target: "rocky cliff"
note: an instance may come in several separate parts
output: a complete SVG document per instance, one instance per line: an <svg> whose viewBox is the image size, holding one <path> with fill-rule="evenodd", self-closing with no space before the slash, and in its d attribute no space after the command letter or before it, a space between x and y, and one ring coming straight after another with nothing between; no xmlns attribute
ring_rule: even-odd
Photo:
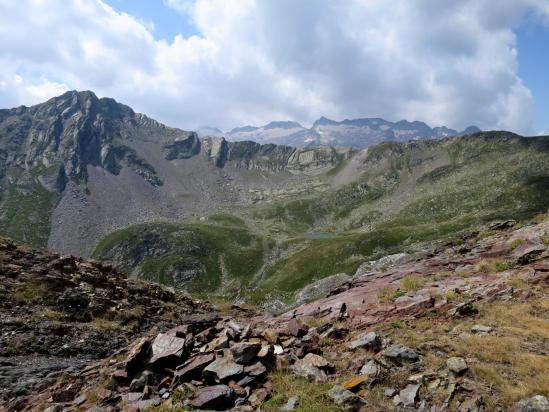
<svg viewBox="0 0 549 412"><path fill-rule="evenodd" d="M288 176L273 182L269 179L255 180L245 174L250 171L272 174L288 171L295 175L307 170L329 169L336 162L333 150L318 149L318 153L305 152L285 146L263 146L250 142L229 143L222 138L199 139L196 133L167 127L109 98L98 98L91 92L72 91L37 106L0 110L0 232L22 241L41 246L49 244L65 251L83 255L89 254L95 242L113 230L132 224L159 219L179 219L218 209L226 203L246 203L250 201L249 189L281 187L297 182L301 178ZM232 182L229 186L222 182L227 179Z"/></svg>

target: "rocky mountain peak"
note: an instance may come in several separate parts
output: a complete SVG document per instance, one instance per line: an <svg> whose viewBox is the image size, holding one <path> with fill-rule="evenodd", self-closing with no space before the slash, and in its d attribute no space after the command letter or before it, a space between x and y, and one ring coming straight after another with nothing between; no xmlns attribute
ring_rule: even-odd
<svg viewBox="0 0 549 412"><path fill-rule="evenodd" d="M274 121L269 123L263 127L265 130L278 128L285 129L299 128L303 128L303 126L297 122L293 121Z"/></svg>

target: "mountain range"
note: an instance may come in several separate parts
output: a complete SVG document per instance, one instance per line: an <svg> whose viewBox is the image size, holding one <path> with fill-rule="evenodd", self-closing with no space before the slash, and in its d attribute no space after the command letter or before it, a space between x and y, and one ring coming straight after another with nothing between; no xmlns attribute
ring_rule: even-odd
<svg viewBox="0 0 549 412"><path fill-rule="evenodd" d="M98 98L94 93L72 91L34 106L0 110L0 410L27 411L94 410L147 410L322 411L452 410L470 412L510 410L524 412L546 410L549 248L549 136L525 137L501 130L430 139L413 137L422 124L392 123L391 139L365 148L321 146L299 147L224 139L168 127L109 98ZM347 126L324 119L316 123L318 130L383 129L382 120L361 120ZM276 122L266 131L297 130L296 123ZM237 133L254 133L249 127Z"/></svg>
<svg viewBox="0 0 549 412"><path fill-rule="evenodd" d="M197 132L200 137L214 136L219 137L223 136L230 140L236 141L249 140L264 144L275 144L299 147L326 146L363 148L386 141L400 141L442 138L452 136L460 136L477 133L481 131L477 126L469 126L464 131L459 131L445 127L431 127L423 122L417 121L411 122L404 120L392 122L379 118L346 119L342 121L335 121L322 116L308 129L297 122L291 121L274 121L260 127L250 126L239 127L225 133L217 128L208 127L200 128Z"/></svg>
<svg viewBox="0 0 549 412"><path fill-rule="evenodd" d="M504 218L525 219L548 208L549 138L541 137L526 138L507 132L485 132L459 137L386 142L363 149L324 146L299 148L246 141L228 141L221 137L199 138L196 133L168 127L109 98L98 99L93 93L72 91L35 106L0 110L0 233L15 240L76 255L109 261L136 277L142 277L208 296L217 295L278 307L292 303L306 285L340 272L351 273L364 261L392 253L427 249L443 238ZM296 128L296 124L274 123L271 130ZM316 127L331 127L333 122L322 120Z"/></svg>

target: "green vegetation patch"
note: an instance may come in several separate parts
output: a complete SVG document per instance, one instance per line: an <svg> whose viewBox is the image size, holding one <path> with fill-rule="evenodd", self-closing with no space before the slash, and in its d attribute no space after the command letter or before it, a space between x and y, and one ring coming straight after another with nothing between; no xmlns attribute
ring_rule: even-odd
<svg viewBox="0 0 549 412"><path fill-rule="evenodd" d="M224 295L237 295L251 280L262 264L266 249L271 244L262 238L252 234L244 227L228 226L209 223L182 224L162 223L152 223L135 226L110 234L99 243L92 255L96 258L115 261L127 270L134 270L140 277L167 285L171 285L201 294L213 294L220 292Z"/></svg>
<svg viewBox="0 0 549 412"><path fill-rule="evenodd" d="M21 242L37 247L46 247L49 236L51 225L51 215L59 197L59 193L46 189L38 180L38 176L49 172L44 168L40 168L25 176L19 178L26 183L16 186L11 184L2 197L2 202L0 205L0 234L8 237L16 241Z"/></svg>

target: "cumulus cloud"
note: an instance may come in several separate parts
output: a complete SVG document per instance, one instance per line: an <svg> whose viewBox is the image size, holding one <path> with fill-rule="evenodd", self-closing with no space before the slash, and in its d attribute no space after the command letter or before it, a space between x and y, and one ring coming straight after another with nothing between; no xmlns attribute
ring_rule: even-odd
<svg viewBox="0 0 549 412"><path fill-rule="evenodd" d="M110 96L171 125L190 128L208 124L227 128L248 123L262 124L271 120L292 119L308 123L323 115L334 118L377 116L392 120L407 119L460 128L473 123L487 129L498 128L531 134L534 114L532 95L518 76L516 41L512 28L525 14L534 14L545 20L549 14L549 0L393 0L298 0L164 0L164 4L185 15L196 28L197 35L186 38L178 35L172 42L155 39L149 28L132 16L118 12L100 0L0 0L0 107L37 103L66 89L90 89L102 96Z"/></svg>

